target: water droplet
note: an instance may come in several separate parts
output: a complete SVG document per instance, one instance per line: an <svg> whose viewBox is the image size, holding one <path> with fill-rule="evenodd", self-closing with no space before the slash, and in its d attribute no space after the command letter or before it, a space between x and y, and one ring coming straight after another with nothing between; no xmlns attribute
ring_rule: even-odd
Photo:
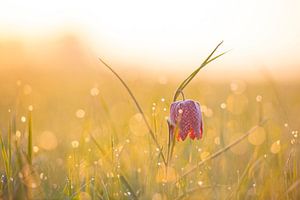
<svg viewBox="0 0 300 200"><path fill-rule="evenodd" d="M262 96L261 95L257 95L256 97L256 101L259 102L263 101L262 100Z"/></svg>
<svg viewBox="0 0 300 200"><path fill-rule="evenodd" d="M227 107L226 103L221 103L220 107L222 108L220 109L226 109L226 105Z"/></svg>
<svg viewBox="0 0 300 200"><path fill-rule="evenodd" d="M82 109L78 109L76 112L76 117L82 119L80 118L84 118L85 114L85 111Z"/></svg>
<svg viewBox="0 0 300 200"><path fill-rule="evenodd" d="M16 132L16 136L18 140L21 136L21 133L18 129Z"/></svg>
<svg viewBox="0 0 300 200"><path fill-rule="evenodd" d="M24 116L21 117L21 122L25 123L26 121L26 117Z"/></svg>
<svg viewBox="0 0 300 200"><path fill-rule="evenodd" d="M203 182L202 181L198 181L198 185L201 186L203 185Z"/></svg>
<svg viewBox="0 0 300 200"><path fill-rule="evenodd" d="M273 154L275 154L279 153L281 149L280 140L278 140L272 144L270 150Z"/></svg>
<svg viewBox="0 0 300 200"><path fill-rule="evenodd" d="M214 140L214 142L216 145L220 145L220 137L216 137Z"/></svg>
<svg viewBox="0 0 300 200"><path fill-rule="evenodd" d="M90 92L91 96L97 96L99 93L99 89L95 87L91 89Z"/></svg>
<svg viewBox="0 0 300 200"><path fill-rule="evenodd" d="M29 105L28 108L29 111L33 111L33 106L31 105Z"/></svg>
<svg viewBox="0 0 300 200"><path fill-rule="evenodd" d="M75 140L71 142L72 147L74 148L78 148L79 146L79 142L76 140Z"/></svg>
<svg viewBox="0 0 300 200"><path fill-rule="evenodd" d="M39 147L37 146L33 146L33 152L36 153L39 151Z"/></svg>

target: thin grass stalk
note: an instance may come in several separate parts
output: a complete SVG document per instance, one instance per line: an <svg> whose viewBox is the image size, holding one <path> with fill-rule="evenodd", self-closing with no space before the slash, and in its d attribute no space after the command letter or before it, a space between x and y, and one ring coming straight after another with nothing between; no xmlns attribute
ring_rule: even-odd
<svg viewBox="0 0 300 200"><path fill-rule="evenodd" d="M12 199L12 194L13 196L12 190L12 186L10 178L11 178L11 172L9 160L7 151L5 147L3 138L1 132L0 133L0 141L2 156L3 161L5 166L5 170L7 181L8 195L8 199Z"/></svg>
<svg viewBox="0 0 300 200"><path fill-rule="evenodd" d="M217 56L216 56L211 59L210 59L223 42L224 41L221 41L210 54L202 63L199 67L186 78L179 86L176 91L174 96L173 101L174 102L176 101L180 93L182 93L183 90L197 74L202 68L206 66L211 62L215 60L228 52L228 51L222 53Z"/></svg>
<svg viewBox="0 0 300 200"><path fill-rule="evenodd" d="M108 107L106 102L102 96L100 94L99 96L101 97L99 97L102 108L103 107L107 117L112 130L111 139L111 152L112 160L114 160L114 151L113 153L115 145L118 144L119 141L117 133L114 122L111 118L111 115Z"/></svg>
<svg viewBox="0 0 300 200"><path fill-rule="evenodd" d="M125 186L128 191L129 193L130 191L129 199L137 200L138 198L128 182L127 181L123 175L120 175L120 179L121 183Z"/></svg>
<svg viewBox="0 0 300 200"><path fill-rule="evenodd" d="M156 146L159 150L160 155L165 165L167 164L166 161L165 157L163 154L162 149L158 142L152 129L146 118L146 117L142 109L137 100L128 86L125 82L119 75L115 70L114 70L106 63L100 58L99 57L100 62L106 66L120 81L122 84L126 89L130 96L134 102L138 110L142 116L143 119L148 129L150 135Z"/></svg>
<svg viewBox="0 0 300 200"><path fill-rule="evenodd" d="M226 148L221 149L205 159L200 162L194 166L189 170L179 177L177 181L174 183L176 183L188 175L196 170L201 166L202 166L209 161L214 159L221 155L225 152L227 151L238 144L246 138L253 132L258 128L267 122L267 119L265 119L257 125L253 127L245 133L240 137L225 147Z"/></svg>
<svg viewBox="0 0 300 200"><path fill-rule="evenodd" d="M28 144L27 149L28 147L27 151L28 161L31 166L32 164L32 155L33 147L32 138L33 140L32 136L33 138L32 133L32 115L31 111L29 111L28 116Z"/></svg>
<svg viewBox="0 0 300 200"><path fill-rule="evenodd" d="M11 178L12 166L11 164L12 160L12 144L11 140L12 132L12 126L10 121L9 119L8 130L8 136L7 141L8 145L7 143L8 149L8 161L9 171L9 175Z"/></svg>

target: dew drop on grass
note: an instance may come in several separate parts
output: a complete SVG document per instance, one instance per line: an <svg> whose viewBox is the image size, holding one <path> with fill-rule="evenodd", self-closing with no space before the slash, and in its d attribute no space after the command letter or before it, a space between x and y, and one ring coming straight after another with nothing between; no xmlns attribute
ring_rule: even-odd
<svg viewBox="0 0 300 200"><path fill-rule="evenodd" d="M71 142L72 147L74 148L78 148L79 146L79 142L76 140L75 140Z"/></svg>
<svg viewBox="0 0 300 200"><path fill-rule="evenodd" d="M16 136L18 140L21 136L21 133L18 129L16 132Z"/></svg>
<svg viewBox="0 0 300 200"><path fill-rule="evenodd" d="M202 181L198 181L198 185L201 187L203 184L203 182Z"/></svg>
<svg viewBox="0 0 300 200"><path fill-rule="evenodd" d="M226 109L226 103L221 103L220 107L222 108L220 109Z"/></svg>
<svg viewBox="0 0 300 200"><path fill-rule="evenodd" d="M44 177L44 173L40 173L40 176L39 176L42 181Z"/></svg>
<svg viewBox="0 0 300 200"><path fill-rule="evenodd" d="M262 100L262 96L261 95L257 95L256 97L256 101L259 102L263 101Z"/></svg>
<svg viewBox="0 0 300 200"><path fill-rule="evenodd" d="M26 121L26 117L24 116L21 117L21 122L25 123Z"/></svg>
<svg viewBox="0 0 300 200"><path fill-rule="evenodd" d="M139 173L141 173L141 168L138 168L137 171Z"/></svg>
<svg viewBox="0 0 300 200"><path fill-rule="evenodd" d="M82 109L78 109L76 112L76 117L80 119L84 118L85 114L85 111Z"/></svg>
<svg viewBox="0 0 300 200"><path fill-rule="evenodd" d="M34 153L38 153L39 149L39 147L37 146L33 146L33 151Z"/></svg>
<svg viewBox="0 0 300 200"><path fill-rule="evenodd" d="M29 111L33 111L33 105L29 105L28 108Z"/></svg>
<svg viewBox="0 0 300 200"><path fill-rule="evenodd" d="M96 87L95 87L91 89L90 92L91 96L95 96L99 95L99 89Z"/></svg>

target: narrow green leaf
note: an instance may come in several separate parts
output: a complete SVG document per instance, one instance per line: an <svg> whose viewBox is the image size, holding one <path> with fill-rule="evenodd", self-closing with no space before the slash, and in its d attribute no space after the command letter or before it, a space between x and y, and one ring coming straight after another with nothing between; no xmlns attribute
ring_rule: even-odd
<svg viewBox="0 0 300 200"><path fill-rule="evenodd" d="M122 184L125 188L126 190L127 188L127 195L129 199L137 200L138 199L129 183L127 181L124 176L121 175L120 178L120 180Z"/></svg>
<svg viewBox="0 0 300 200"><path fill-rule="evenodd" d="M32 135L32 115L31 111L29 111L28 118L28 151L27 149L28 156L28 160L29 164L32 164L32 153L33 147L32 138L33 140Z"/></svg>
<svg viewBox="0 0 300 200"><path fill-rule="evenodd" d="M211 59L210 59L212 56L220 46L223 42L223 41L219 43L210 54L197 69L190 74L179 86L175 93L173 100L174 101L176 101L179 95L183 90L197 74L200 70L214 60L218 58L228 52L225 52Z"/></svg>

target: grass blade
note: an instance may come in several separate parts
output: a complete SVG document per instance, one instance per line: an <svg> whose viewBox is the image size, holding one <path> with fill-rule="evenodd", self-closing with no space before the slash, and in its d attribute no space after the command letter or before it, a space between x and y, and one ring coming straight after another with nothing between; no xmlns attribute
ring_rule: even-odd
<svg viewBox="0 0 300 200"><path fill-rule="evenodd" d="M214 159L230 149L238 144L242 141L249 135L253 132L258 128L260 127L267 122L267 118L266 120L264 120L257 125L253 127L236 140L231 143L222 149L221 149L205 159L200 162L194 166L188 171L186 172L180 177L178 179L176 182L177 182L185 177L196 170L201 166L205 164L207 162Z"/></svg>
<svg viewBox="0 0 300 200"><path fill-rule="evenodd" d="M129 199L135 200L139 199L138 198L135 194L132 188L125 178L124 176L120 175L120 180L123 185L127 190L127 192L130 192L128 196L129 196Z"/></svg>
<svg viewBox="0 0 300 200"><path fill-rule="evenodd" d="M222 53L215 57L211 59L210 59L223 42L222 40L214 49L210 54L197 69L188 76L179 86L176 91L174 96L173 101L176 101L179 95L183 90L197 74L200 70L214 60L215 60L223 55L228 52L226 52Z"/></svg>
<svg viewBox="0 0 300 200"><path fill-rule="evenodd" d="M27 148L28 147L27 151L28 157L28 161L31 166L32 162L32 153L33 149L32 136L32 115L31 111L29 111L28 118L28 144Z"/></svg>
<svg viewBox="0 0 300 200"><path fill-rule="evenodd" d="M122 84L126 89L130 96L134 102L138 110L142 116L143 119L147 127L152 139L154 142L156 146L159 150L160 151L160 155L165 165L167 163L165 158L163 154L161 149L162 149L158 142L152 129L146 118L146 117L142 109L137 100L128 86L123 79L119 76L117 72L116 72L106 63L100 58L99 57L100 62L106 66L120 81Z"/></svg>

